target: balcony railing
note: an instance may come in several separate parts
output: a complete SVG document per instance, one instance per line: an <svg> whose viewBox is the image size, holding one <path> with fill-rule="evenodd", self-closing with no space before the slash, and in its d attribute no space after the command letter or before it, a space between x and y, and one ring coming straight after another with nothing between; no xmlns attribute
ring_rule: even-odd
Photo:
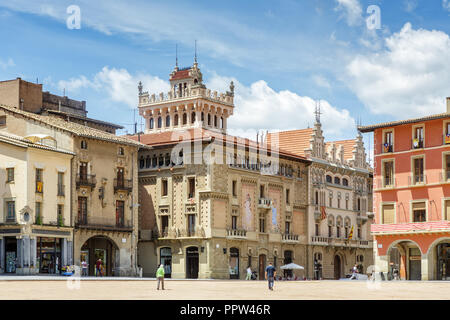
<svg viewBox="0 0 450 320"><path fill-rule="evenodd" d="M413 149L417 149L424 148L424 141L422 137L422 139L418 138L420 139L412 139L411 142L411 148Z"/></svg>
<svg viewBox="0 0 450 320"><path fill-rule="evenodd" d="M383 177L375 180L376 184L375 183L374 188L378 189L387 188L393 188L397 186L397 182L395 178L396 177L386 178L388 177Z"/></svg>
<svg viewBox="0 0 450 320"><path fill-rule="evenodd" d="M248 232L244 229L227 229L227 237L232 238L241 238L245 239L247 237L246 233Z"/></svg>
<svg viewBox="0 0 450 320"><path fill-rule="evenodd" d="M271 200L269 199L263 198L259 198L258 205L258 207L268 209L271 207Z"/></svg>
<svg viewBox="0 0 450 320"><path fill-rule="evenodd" d="M77 218L75 226L79 228L84 228L88 229L112 231L132 231L133 228L130 220L120 219L116 219L116 217L94 217L82 216Z"/></svg>
<svg viewBox="0 0 450 320"><path fill-rule="evenodd" d="M299 235L293 234L282 234L282 241L285 242L298 242L299 240Z"/></svg>
<svg viewBox="0 0 450 320"><path fill-rule="evenodd" d="M311 238L311 242L314 244L327 245L329 244L331 239L327 237L316 236L312 236Z"/></svg>
<svg viewBox="0 0 450 320"><path fill-rule="evenodd" d="M88 175L83 175L77 174L76 181L76 188L78 189L80 186L85 187L95 188L96 184L96 175L92 174Z"/></svg>
<svg viewBox="0 0 450 320"><path fill-rule="evenodd" d="M421 184L426 184L427 182L427 176L423 174L419 174L421 175L417 175L409 176L408 179L408 184L409 186Z"/></svg>
<svg viewBox="0 0 450 320"><path fill-rule="evenodd" d="M121 191L132 192L133 182L131 179L114 179L114 192Z"/></svg>
<svg viewBox="0 0 450 320"><path fill-rule="evenodd" d="M381 153L389 153L393 152L393 146L392 144L388 144L384 143L386 144L381 144Z"/></svg>
<svg viewBox="0 0 450 320"><path fill-rule="evenodd" d="M64 198L65 194L65 185L62 185L58 184L57 187L57 196L63 196Z"/></svg>

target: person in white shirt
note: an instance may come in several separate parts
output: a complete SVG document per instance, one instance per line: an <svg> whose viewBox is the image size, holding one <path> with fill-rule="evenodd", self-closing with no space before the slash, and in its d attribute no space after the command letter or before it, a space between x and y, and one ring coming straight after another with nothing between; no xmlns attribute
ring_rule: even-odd
<svg viewBox="0 0 450 320"><path fill-rule="evenodd" d="M251 280L252 271L250 265L247 269L246 281L247 280Z"/></svg>

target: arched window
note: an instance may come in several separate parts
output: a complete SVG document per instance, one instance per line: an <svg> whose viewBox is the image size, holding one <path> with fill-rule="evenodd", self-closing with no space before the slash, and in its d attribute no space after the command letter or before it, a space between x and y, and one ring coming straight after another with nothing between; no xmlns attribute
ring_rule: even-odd
<svg viewBox="0 0 450 320"><path fill-rule="evenodd" d="M166 117L166 121L165 125L166 127L170 127L170 115L167 115Z"/></svg>
<svg viewBox="0 0 450 320"><path fill-rule="evenodd" d="M119 147L118 150L118 155L124 155L124 151L123 147Z"/></svg>
<svg viewBox="0 0 450 320"><path fill-rule="evenodd" d="M150 157L151 156L147 155L146 160L146 165L145 163L146 168L149 168L150 166L150 161L151 163L150 158Z"/></svg>
<svg viewBox="0 0 450 320"><path fill-rule="evenodd" d="M344 178L343 178L342 182L343 186L348 186L348 179Z"/></svg>
<svg viewBox="0 0 450 320"><path fill-rule="evenodd" d="M315 191L315 204L318 205L319 203L319 192L317 191Z"/></svg>
<svg viewBox="0 0 450 320"><path fill-rule="evenodd" d="M186 125L187 123L187 113L183 113L183 123L181 124Z"/></svg>
<svg viewBox="0 0 450 320"><path fill-rule="evenodd" d="M179 121L179 117L178 114L175 114L174 121L174 125L177 126L178 126Z"/></svg>
<svg viewBox="0 0 450 320"><path fill-rule="evenodd" d="M156 155L153 155L152 160L152 167L156 167L157 165L157 159Z"/></svg>
<svg viewBox="0 0 450 320"><path fill-rule="evenodd" d="M329 175L327 175L326 178L326 182L328 183L332 183L332 177Z"/></svg>
<svg viewBox="0 0 450 320"><path fill-rule="evenodd" d="M160 167L164 165L164 158L162 154L160 154L158 163L158 167L159 165Z"/></svg>
<svg viewBox="0 0 450 320"><path fill-rule="evenodd" d="M198 82L198 80L196 79L194 79L194 84L197 84Z"/></svg>
<svg viewBox="0 0 450 320"><path fill-rule="evenodd" d="M222 116L220 119L220 126L223 130L224 128L224 120Z"/></svg>
<svg viewBox="0 0 450 320"><path fill-rule="evenodd" d="M152 118L150 118L149 123L149 128L152 129L154 128L154 119Z"/></svg>
<svg viewBox="0 0 450 320"><path fill-rule="evenodd" d="M357 200L357 208L359 212L361 208L361 200L359 197Z"/></svg>
<svg viewBox="0 0 450 320"><path fill-rule="evenodd" d="M158 117L157 124L158 128L161 128L162 126L162 118L160 117Z"/></svg>
<svg viewBox="0 0 450 320"><path fill-rule="evenodd" d="M340 178L339 177L335 177L334 179L334 183L340 185Z"/></svg>
<svg viewBox="0 0 450 320"><path fill-rule="evenodd" d="M144 158L142 155L140 158L140 167L141 169L144 168L145 162Z"/></svg>
<svg viewBox="0 0 450 320"><path fill-rule="evenodd" d="M84 140L82 140L81 143L81 149L87 149L87 142Z"/></svg>
<svg viewBox="0 0 450 320"><path fill-rule="evenodd" d="M169 153L166 153L165 158L165 166L169 166L170 164L170 157Z"/></svg>
<svg viewBox="0 0 450 320"><path fill-rule="evenodd" d="M208 112L208 124L210 127L211 123L211 116Z"/></svg>
<svg viewBox="0 0 450 320"><path fill-rule="evenodd" d="M217 117L215 114L214 119L214 127L217 127Z"/></svg>
<svg viewBox="0 0 450 320"><path fill-rule="evenodd" d="M204 121L204 112L201 112L201 121Z"/></svg>
<svg viewBox="0 0 450 320"><path fill-rule="evenodd" d="M191 123L194 123L196 119L196 114L197 113L193 112L191 114Z"/></svg>

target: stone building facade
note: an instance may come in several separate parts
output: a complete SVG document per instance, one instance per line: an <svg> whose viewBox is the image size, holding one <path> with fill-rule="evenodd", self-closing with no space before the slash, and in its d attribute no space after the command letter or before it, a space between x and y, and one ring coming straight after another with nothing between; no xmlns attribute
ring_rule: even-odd
<svg viewBox="0 0 450 320"><path fill-rule="evenodd" d="M94 265L96 260L102 258L105 275L136 275L136 266L138 202L137 158L138 149L145 146L137 142L54 116L50 115L39 115L21 110L14 107L0 106L0 119L4 125L0 127L0 132L25 137L49 137L55 148L74 155L66 167L65 185L66 203L64 207L71 213L63 220L63 226L69 228L72 245L71 258L66 263L80 265L82 260L86 260L89 265L89 275L95 275ZM42 210L51 210L46 201L50 199L46 196ZM53 159L42 159L42 163L52 163ZM31 206L31 211L36 211L36 203ZM47 173L44 168L44 179L47 179ZM44 218L51 213L43 213Z"/></svg>
<svg viewBox="0 0 450 320"><path fill-rule="evenodd" d="M373 264L372 239L370 232L370 227L373 215L371 211L372 197L372 171L366 160L365 148L360 133L355 139L326 142L323 134L319 111L313 128L280 132L276 133L280 149L308 158L312 163L309 167L307 223L307 273L309 278L320 279L339 279L350 273L350 269L356 264L362 273L366 272L368 267ZM270 143L273 138L274 133L268 133L267 138Z"/></svg>
<svg viewBox="0 0 450 320"><path fill-rule="evenodd" d="M200 71L196 63L190 68L180 69L176 67L170 78L171 90L168 94L150 95L139 86L139 109L146 122L145 134L128 137L152 147L139 153L139 164L140 234L138 248L138 262L143 268L144 275L153 276L159 263L165 265L166 275L173 278L193 278L244 279L247 267L251 266L259 277L264 277L264 270L270 261L275 265L279 274L283 274L279 268L283 264L293 262L302 265L306 264L307 240L307 196L308 166L310 162L303 157L255 141L227 135L227 119L233 112L234 87L224 94L212 92L203 85Z"/></svg>

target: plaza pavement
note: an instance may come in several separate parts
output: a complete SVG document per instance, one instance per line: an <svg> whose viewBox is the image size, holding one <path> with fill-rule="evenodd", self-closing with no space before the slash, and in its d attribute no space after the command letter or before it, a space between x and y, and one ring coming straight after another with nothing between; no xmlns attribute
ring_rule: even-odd
<svg viewBox="0 0 450 320"><path fill-rule="evenodd" d="M369 283L365 281L334 281L330 280L314 281L275 281L274 291L267 290L267 281L219 280L175 280L169 279L165 281L166 290L156 290L156 280L149 278L83 278L80 282L67 281L68 277L0 277L0 300L31 299L43 300L52 299L73 299L90 300L94 299L117 300L156 300L160 299L169 300L301 300L321 300L325 299L338 300L363 300L372 299L393 300L402 299L409 300L450 299L450 282L434 281L386 281L374 283Z"/></svg>

